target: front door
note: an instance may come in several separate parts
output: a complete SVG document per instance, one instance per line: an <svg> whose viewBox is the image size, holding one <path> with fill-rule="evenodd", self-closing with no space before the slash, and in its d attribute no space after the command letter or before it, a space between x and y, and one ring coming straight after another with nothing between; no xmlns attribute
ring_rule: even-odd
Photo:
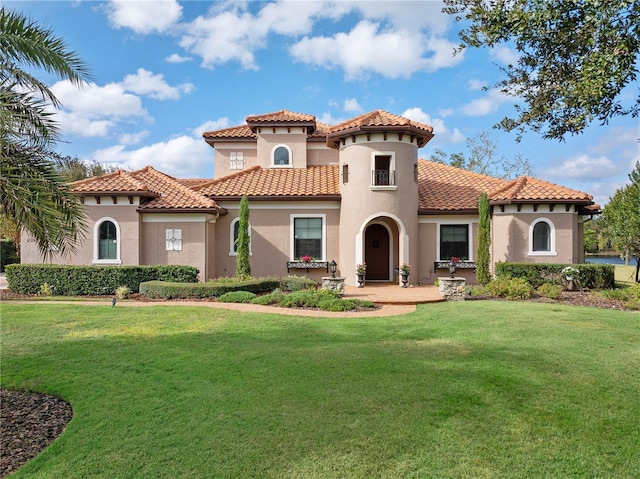
<svg viewBox="0 0 640 479"><path fill-rule="evenodd" d="M390 240L388 231L382 224L372 224L366 228L365 235L365 261L367 265L366 280L389 280L389 266Z"/></svg>

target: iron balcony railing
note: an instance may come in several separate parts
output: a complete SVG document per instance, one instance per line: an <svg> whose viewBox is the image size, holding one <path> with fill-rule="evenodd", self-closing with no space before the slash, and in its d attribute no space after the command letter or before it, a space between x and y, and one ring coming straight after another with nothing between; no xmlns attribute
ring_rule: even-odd
<svg viewBox="0 0 640 479"><path fill-rule="evenodd" d="M372 186L395 186L395 170L372 170Z"/></svg>

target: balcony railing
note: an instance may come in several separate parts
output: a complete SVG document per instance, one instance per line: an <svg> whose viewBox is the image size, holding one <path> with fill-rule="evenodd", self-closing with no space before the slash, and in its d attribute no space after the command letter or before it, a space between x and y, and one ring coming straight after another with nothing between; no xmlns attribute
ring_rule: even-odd
<svg viewBox="0 0 640 479"><path fill-rule="evenodd" d="M372 170L372 186L395 186L395 170Z"/></svg>

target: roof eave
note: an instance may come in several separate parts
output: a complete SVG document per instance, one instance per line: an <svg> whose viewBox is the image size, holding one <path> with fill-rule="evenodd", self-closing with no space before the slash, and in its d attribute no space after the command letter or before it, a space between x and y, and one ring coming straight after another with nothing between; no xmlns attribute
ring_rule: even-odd
<svg viewBox="0 0 640 479"><path fill-rule="evenodd" d="M225 215L229 212L224 208L220 207L216 208L150 208L143 206L136 208L137 212L148 214L173 213L197 213L219 215Z"/></svg>
<svg viewBox="0 0 640 479"><path fill-rule="evenodd" d="M160 194L154 192L146 191L124 191L120 190L116 191L109 190L83 191L75 191L71 190L71 192L80 196L136 196L148 198L157 198L161 196Z"/></svg>
<svg viewBox="0 0 640 479"><path fill-rule="evenodd" d="M358 134L382 132L391 132L395 133L400 132L415 136L422 139L422 141L418 141L418 145L420 148L427 144L432 139L434 135L433 133L410 125L391 125L387 126L379 125L357 126L346 129L328 133L326 136L326 144L331 148L336 148L336 140L343 139L341 138Z"/></svg>
<svg viewBox="0 0 640 479"><path fill-rule="evenodd" d="M267 195L257 195L259 196L246 195L249 201L341 201L341 195L337 194L319 194L317 195L301 195L293 196L289 195L285 196ZM243 196L235 195L226 196L204 195L215 201L232 201L241 200Z"/></svg>

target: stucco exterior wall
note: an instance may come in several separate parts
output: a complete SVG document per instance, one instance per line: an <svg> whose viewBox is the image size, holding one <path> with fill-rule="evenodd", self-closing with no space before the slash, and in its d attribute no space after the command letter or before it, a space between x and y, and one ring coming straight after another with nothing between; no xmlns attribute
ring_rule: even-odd
<svg viewBox="0 0 640 479"><path fill-rule="evenodd" d="M291 133L287 133L287 128L276 128L276 133L272 133L272 128L261 128L258 134L257 145L257 164L263 168L275 167L272 164L272 152L275 147L279 145L286 145L291 151L291 156L292 164L287 167L300 168L307 168L307 142L306 133L301 133L302 128L291 128Z"/></svg>
<svg viewBox="0 0 640 479"><path fill-rule="evenodd" d="M338 151L327 147L325 142L314 142L316 141L307 143L307 166L313 166L334 164L338 164Z"/></svg>
<svg viewBox="0 0 640 479"><path fill-rule="evenodd" d="M356 284L355 266L365 261L364 236L366 226L378 218L393 222L397 228L398 233L393 242L397 247L397 264L417 262L419 256L417 211L418 205L418 188L414 176L414 166L417 161L417 146L407 140L398 142L397 135L390 135L395 141L383 141L383 134L357 135L354 140L349 138L339 151L339 165L341 172L340 190L342 199L342 205L340 223L340 262L347 270L347 284ZM395 186L372 186L372 175L374 155L393 155L391 170L395 171ZM345 179L345 167L349 173Z"/></svg>
<svg viewBox="0 0 640 479"><path fill-rule="evenodd" d="M118 261L109 262L109 264L135 265L139 264L139 255L140 219L136 210L138 206L138 199L134 197L134 204L130 204L127 197L117 197L117 204L113 204L113 199L109 197L102 197L99 205L93 197L85 200L84 210L87 216L87 226L85 238L78 243L77 251L73 254L65 256L54 254L48 262L55 264L86 265L98 264L95 245L96 237L96 223L108 219L117 224L119 230L120 256ZM21 241L21 263L44 263L45 259L38 250L34 239L28 234L23 234Z"/></svg>
<svg viewBox="0 0 640 479"><path fill-rule="evenodd" d="M316 259L330 262L333 258L338 262L339 254L338 229L340 213L338 202L319 202L253 201L249 200L249 221L251 228L251 250L250 263L253 276L286 276L290 274L305 275L320 282L321 276L327 276L327 271L323 269L295 270L287 271L287 262L294 260L292 249L292 215L309 216L324 215L326 236L325 241L326 257ZM228 210L228 214L219 218L216 223L215 254L216 258L215 277L234 277L236 268L236 257L232 252L232 242L231 225L239 215L239 202L220 201L220 205ZM338 274L341 274L341 265L338 263Z"/></svg>
<svg viewBox="0 0 640 479"><path fill-rule="evenodd" d="M567 263L579 262L582 258L579 226L577 214L573 211L566 212L564 208L556 208L552 212L548 205L541 205L535 213L531 207L522 207L521 211L517 212L514 207L506 208L504 213L495 210L492 219L492 264L499 262ZM530 229L534 222L540 219L546 219L553 225L552 232L552 239L555 235L551 252L533 252L530 236Z"/></svg>
<svg viewBox="0 0 640 479"><path fill-rule="evenodd" d="M199 271L199 278L202 282L207 279L209 263L207 248L209 221L213 218L209 215L171 214L147 214L142 217L141 254L140 264L160 264L187 265L196 267ZM166 247L166 229L180 229L182 234L182 249L177 251L173 250L168 251Z"/></svg>
<svg viewBox="0 0 640 479"><path fill-rule="evenodd" d="M230 165L231 152L239 152L243 154L244 171L258 164L257 157L257 144L254 140L253 142L242 142L232 143L222 142L216 143L214 158L214 178L219 178L243 170L231 170Z"/></svg>

